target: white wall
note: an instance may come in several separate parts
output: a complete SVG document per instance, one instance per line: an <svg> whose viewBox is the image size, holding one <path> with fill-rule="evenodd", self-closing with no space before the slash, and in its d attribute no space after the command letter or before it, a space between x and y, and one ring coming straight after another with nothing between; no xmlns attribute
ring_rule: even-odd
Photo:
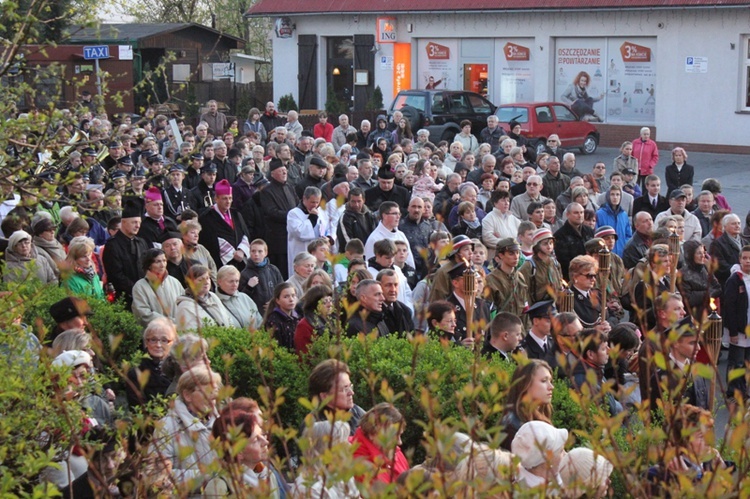
<svg viewBox="0 0 750 499"><path fill-rule="evenodd" d="M750 33L750 8L727 8L723 9L615 11L597 13L561 12L457 15L449 14L397 15L399 42L412 42L412 77L416 78L416 39L427 37L480 37L484 38L509 37L532 37L535 41L533 49L535 92L536 100L545 100L553 96L554 41L556 37L587 36L604 36L657 37L656 126L658 130L657 139L662 141L694 143L713 143L750 146L750 114L737 114L740 80L741 35ZM376 34L376 16L370 15L293 17L297 27L295 34L317 34L321 36L350 36L354 34ZM274 39L274 95L278 96L291 92L297 97L297 54L296 37L286 40ZM393 56L391 45L381 44L375 60L375 84L381 86L387 106L392 90L392 71L380 69L379 56ZM684 71L686 56L708 56L708 72L704 74L689 74ZM325 43L321 38L319 58L319 107L325 103ZM407 24L413 24L413 33L407 33Z"/></svg>

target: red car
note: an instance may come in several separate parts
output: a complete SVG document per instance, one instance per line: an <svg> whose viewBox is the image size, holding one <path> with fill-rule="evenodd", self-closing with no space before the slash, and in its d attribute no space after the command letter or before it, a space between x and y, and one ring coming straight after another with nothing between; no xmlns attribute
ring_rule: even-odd
<svg viewBox="0 0 750 499"><path fill-rule="evenodd" d="M495 113L499 119L501 125L507 130L509 121L516 121L520 123L522 129L521 134L529 139L530 144L534 145L538 152L542 151L546 143L547 137L552 134L558 134L563 148L568 150L578 147L583 154L591 154L595 152L598 146L600 136L595 126L588 122L581 120L566 104L557 102L540 102L538 103L518 103L499 105Z"/></svg>

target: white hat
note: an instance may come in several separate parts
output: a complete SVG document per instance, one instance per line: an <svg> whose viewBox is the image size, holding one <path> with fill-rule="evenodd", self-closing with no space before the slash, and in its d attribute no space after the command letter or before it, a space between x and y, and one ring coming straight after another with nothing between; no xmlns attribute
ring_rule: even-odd
<svg viewBox="0 0 750 499"><path fill-rule="evenodd" d="M565 429L558 429L548 423L540 421L531 421L522 425L516 434L511 444L511 451L521 459L522 466L527 469L531 469L545 462L546 458L547 452L558 453L563 450L566 441L568 437L568 431Z"/></svg>
<svg viewBox="0 0 750 499"><path fill-rule="evenodd" d="M84 351L76 350L70 350L62 353L55 358L52 363L53 366L66 366L74 368L84 364L90 366L92 365L92 360L90 354Z"/></svg>
<svg viewBox="0 0 750 499"><path fill-rule="evenodd" d="M591 490L598 489L600 485L604 484L607 479L613 471L613 466L607 459L600 455L596 455L592 449L580 447L571 450L562 458L560 468L560 475L566 488L583 488Z"/></svg>
<svg viewBox="0 0 750 499"><path fill-rule="evenodd" d="M9 238L8 247L9 249L13 250L18 243L26 239L31 240L32 236L23 230L19 230L14 232Z"/></svg>

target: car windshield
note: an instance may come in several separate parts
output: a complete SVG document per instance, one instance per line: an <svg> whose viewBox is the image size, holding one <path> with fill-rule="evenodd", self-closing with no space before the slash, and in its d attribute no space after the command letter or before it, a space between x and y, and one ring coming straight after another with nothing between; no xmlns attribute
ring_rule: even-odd
<svg viewBox="0 0 750 499"><path fill-rule="evenodd" d="M520 123L527 123L529 120L528 109L524 107L516 107L511 106L507 107L500 107L497 112L498 118L501 123L507 123L511 121L516 121Z"/></svg>
<svg viewBox="0 0 750 499"><path fill-rule="evenodd" d="M406 94L399 94L396 98L392 107L392 110L399 110L406 106L410 106L415 108L420 111L424 112L426 105L426 100L424 95Z"/></svg>

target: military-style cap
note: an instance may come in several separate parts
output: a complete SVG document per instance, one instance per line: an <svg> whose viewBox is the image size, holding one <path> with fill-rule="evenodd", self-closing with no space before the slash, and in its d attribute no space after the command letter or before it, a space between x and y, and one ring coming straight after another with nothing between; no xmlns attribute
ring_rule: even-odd
<svg viewBox="0 0 750 499"><path fill-rule="evenodd" d="M129 155L125 155L117 160L117 163L121 165L132 166L133 166L133 164L132 160Z"/></svg>
<svg viewBox="0 0 750 499"><path fill-rule="evenodd" d="M49 312L53 319L57 324L82 316L91 316L93 313L87 302L81 298L73 297L67 297L57 302L50 306Z"/></svg>
<svg viewBox="0 0 750 499"><path fill-rule="evenodd" d="M215 173L217 172L217 168L216 164L212 163L208 163L210 164L205 165L200 169L200 173L202 174L207 173Z"/></svg>
<svg viewBox="0 0 750 499"><path fill-rule="evenodd" d="M556 312L554 301L550 300L545 300L536 303L529 307L525 312L531 319L538 318L552 317Z"/></svg>
<svg viewBox="0 0 750 499"><path fill-rule="evenodd" d="M509 238L504 238L499 241L496 247L496 252L504 252L509 250L512 251L520 250L520 245L516 239L512 237L507 237Z"/></svg>

